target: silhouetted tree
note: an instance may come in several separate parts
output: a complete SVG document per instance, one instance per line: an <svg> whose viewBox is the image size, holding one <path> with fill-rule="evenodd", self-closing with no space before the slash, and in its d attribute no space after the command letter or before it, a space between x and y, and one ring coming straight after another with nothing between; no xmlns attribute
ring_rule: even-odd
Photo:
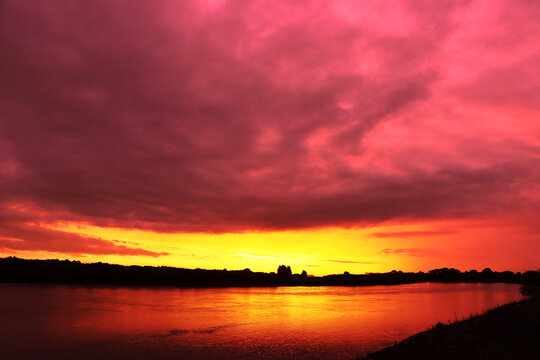
<svg viewBox="0 0 540 360"><path fill-rule="evenodd" d="M489 268L485 268L482 270L482 274L487 275L488 275L488 276L493 274L493 271Z"/></svg>
<svg viewBox="0 0 540 360"><path fill-rule="evenodd" d="M303 278L306 278L307 277L307 273L304 269L301 274L302 279Z"/></svg>
<svg viewBox="0 0 540 360"><path fill-rule="evenodd" d="M280 265L278 268L277 272L278 276L284 277L288 277L292 276L292 271L290 266Z"/></svg>
<svg viewBox="0 0 540 360"><path fill-rule="evenodd" d="M523 281L524 283L521 289L522 294L526 296L535 297L540 297L540 271L528 271L523 274Z"/></svg>
<svg viewBox="0 0 540 360"><path fill-rule="evenodd" d="M461 280L461 272L457 269L452 268L448 268L444 268L431 270L429 271L430 279L431 281L444 282L457 282Z"/></svg>

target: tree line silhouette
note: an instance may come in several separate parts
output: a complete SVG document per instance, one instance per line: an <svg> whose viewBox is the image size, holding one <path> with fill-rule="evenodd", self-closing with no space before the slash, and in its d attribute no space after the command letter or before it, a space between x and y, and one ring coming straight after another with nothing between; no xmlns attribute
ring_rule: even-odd
<svg viewBox="0 0 540 360"><path fill-rule="evenodd" d="M387 273L372 273L357 275L347 273L322 276L309 276L305 270L300 274L293 274L290 266L280 265L274 273L253 272L249 269L229 271L225 269L221 270L188 269L163 266L128 266L108 264L102 262L86 264L79 261L61 260L29 260L12 257L0 258L0 282L8 283L65 284L111 285L156 286L211 287L240 286L288 286L295 285L314 286L337 285L354 286L377 285L393 285L425 282L514 283L539 285L540 281L540 271L528 271L523 273L507 271L497 272L487 268L481 271L472 270L463 272L457 269L449 268L434 269L428 272L405 272L393 270Z"/></svg>

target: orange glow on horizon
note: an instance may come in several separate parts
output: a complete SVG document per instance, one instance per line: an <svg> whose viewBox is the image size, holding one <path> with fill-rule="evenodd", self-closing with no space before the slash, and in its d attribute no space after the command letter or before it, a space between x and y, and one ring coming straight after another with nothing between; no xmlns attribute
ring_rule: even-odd
<svg viewBox="0 0 540 360"><path fill-rule="evenodd" d="M526 259L526 254L516 254L512 258L500 257L498 264L491 261L499 254L514 251L506 240L506 232L496 227L486 230L485 226L478 227L473 223L457 224L448 221L426 224L387 225L367 228L329 228L293 231L257 231L238 233L208 234L204 233L162 233L145 230L112 228L107 228L75 223L39 224L44 228L70 234L78 234L82 236L101 239L130 248L139 248L169 255L153 256L110 254L84 254L38 251L11 251L2 255L30 258L66 258L88 262L103 262L132 265L172 266L176 267L237 270L249 268L253 271L272 272L281 264L291 265L294 274L306 270L308 274L319 275L348 272L353 273L384 272L393 270L414 271L425 271L441 267L454 267L464 270L487 267L494 269L520 271L528 269L527 263L534 263L534 259ZM489 243L498 244L494 247L488 247ZM461 228L459 233L451 229ZM484 252L478 251L483 246Z"/></svg>

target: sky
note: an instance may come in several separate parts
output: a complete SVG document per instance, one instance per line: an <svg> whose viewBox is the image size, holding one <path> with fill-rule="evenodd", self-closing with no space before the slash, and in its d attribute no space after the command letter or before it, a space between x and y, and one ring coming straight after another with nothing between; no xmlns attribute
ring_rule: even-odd
<svg viewBox="0 0 540 360"><path fill-rule="evenodd" d="M279 264L291 265L293 271L314 274L380 272L394 270L414 271L445 267L522 271L540 268L540 7L539 1L291 1L275 0L139 1L1 0L0 9L0 256L71 259L88 262L275 271Z"/></svg>

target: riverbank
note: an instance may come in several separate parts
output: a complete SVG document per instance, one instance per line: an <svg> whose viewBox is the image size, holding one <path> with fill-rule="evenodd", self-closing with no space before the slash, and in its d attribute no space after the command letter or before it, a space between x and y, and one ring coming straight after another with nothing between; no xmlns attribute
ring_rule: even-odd
<svg viewBox="0 0 540 360"><path fill-rule="evenodd" d="M497 272L487 268L480 271L473 270L462 272L456 269L435 269L428 272L404 272L395 270L385 273L351 274L347 273L319 276L313 276L304 271L294 274L289 266L282 265L278 267L277 271L268 273L251 271L250 269L236 270L218 270L190 269L160 266L127 266L103 263L82 263L78 261L60 260L34 260L9 257L0 259L0 283L66 284L113 286L155 286L178 287L258 287L281 286L354 286L395 285L430 282L455 283L514 283L518 284L540 282L540 272L530 271L523 273L514 273L510 271Z"/></svg>
<svg viewBox="0 0 540 360"><path fill-rule="evenodd" d="M397 344L368 355L363 360L427 359L538 359L540 354L540 298L536 297L504 305L490 310L483 314L474 316L468 319L447 325L438 324L429 330L412 336Z"/></svg>

